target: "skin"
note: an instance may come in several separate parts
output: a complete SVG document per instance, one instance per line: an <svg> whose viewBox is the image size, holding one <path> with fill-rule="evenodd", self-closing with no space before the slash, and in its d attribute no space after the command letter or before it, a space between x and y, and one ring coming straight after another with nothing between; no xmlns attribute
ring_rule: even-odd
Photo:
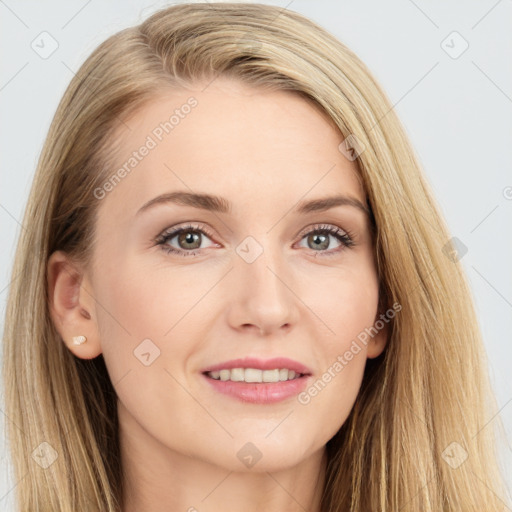
<svg viewBox="0 0 512 512"><path fill-rule="evenodd" d="M384 350L388 329L382 329L308 404L300 404L296 396L274 404L250 404L216 392L200 373L207 366L243 356L270 357L285 356L307 365L312 371L309 383L316 381L348 349L355 337L378 319L378 285L368 215L348 205L300 215L293 210L298 202L340 193L366 202L355 164L337 149L343 138L326 116L303 98L286 91L267 92L220 77L207 87L198 83L188 90L167 90L126 121L131 130L119 129L116 159L120 167L164 119L193 95L199 104L98 204L97 243L90 266L80 267L59 250L48 261L52 318L67 347L79 358L93 358L102 353L117 394L121 442L126 489L124 512L147 511L319 511L326 459L325 446L346 420L360 388L366 359L377 357ZM156 206L136 215L143 204L160 194L179 190L215 194L233 202L231 213L218 213L170 203ZM183 257L167 252L153 241L163 230L190 222L206 227L213 236L201 234L201 249L193 250L176 236L165 244L197 255ZM332 234L318 250L313 235L300 234L314 229L320 223L351 232L354 247L345 247ZM252 264L243 259L235 249L250 235L264 251ZM250 441L262 455L250 469L236 455ZM161 354L147 367L133 353L144 339L153 341L146 352ZM84 334L88 342L78 346L72 344L72 336Z"/></svg>

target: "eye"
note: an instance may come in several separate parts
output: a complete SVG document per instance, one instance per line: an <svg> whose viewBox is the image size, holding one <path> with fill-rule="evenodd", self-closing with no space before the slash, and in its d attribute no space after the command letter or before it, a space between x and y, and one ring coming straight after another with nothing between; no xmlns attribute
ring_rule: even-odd
<svg viewBox="0 0 512 512"><path fill-rule="evenodd" d="M309 248L323 256L330 256L338 253L346 248L349 248L355 245L351 235L347 232L335 226L325 224L314 226L313 228L302 234L301 242L305 240L307 249ZM339 244L335 249L327 251L333 239Z"/></svg>
<svg viewBox="0 0 512 512"><path fill-rule="evenodd" d="M208 238L212 236L204 227L196 226L190 224L165 231L155 240L156 244L162 246L163 250L169 253L174 253L181 256L193 256L197 254L194 250L205 249L203 248L209 247L202 244ZM175 245L171 244L174 240ZM209 246L215 245L214 243Z"/></svg>

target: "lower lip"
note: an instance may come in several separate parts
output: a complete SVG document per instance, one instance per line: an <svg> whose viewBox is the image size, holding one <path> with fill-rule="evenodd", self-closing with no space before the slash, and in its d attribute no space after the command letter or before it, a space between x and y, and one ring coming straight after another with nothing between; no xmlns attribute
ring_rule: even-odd
<svg viewBox="0 0 512 512"><path fill-rule="evenodd" d="M254 383L227 381L216 380L203 374L203 376L216 391L228 395L245 402L265 404L280 402L298 394L305 389L307 382L308 376L304 376L290 380L270 383Z"/></svg>

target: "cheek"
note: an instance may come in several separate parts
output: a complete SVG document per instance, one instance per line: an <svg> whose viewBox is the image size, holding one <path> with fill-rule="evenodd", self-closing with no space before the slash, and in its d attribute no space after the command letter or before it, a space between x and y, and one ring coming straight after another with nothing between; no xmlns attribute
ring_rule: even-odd
<svg viewBox="0 0 512 512"><path fill-rule="evenodd" d="M144 364L153 361L151 367L169 367L176 366L176 362L186 360L189 354L197 349L193 340L203 338L197 335L206 316L211 298L208 294L218 280L218 276L212 273L193 271L193 266L183 266L172 269L165 265L165 260L154 258L150 268L147 263L150 258L143 260L127 258L105 268L110 268L109 272L105 271L99 276L94 286L98 305L96 312L104 357L113 382L120 378L129 371L139 371ZM172 354L167 353L172 346Z"/></svg>
<svg viewBox="0 0 512 512"><path fill-rule="evenodd" d="M367 345L371 338L368 334L375 323L378 310L378 285L376 276L369 270L363 272L355 273L338 282L330 297L329 304L325 303L324 311L334 333L331 337L325 338L326 342L324 349L327 356L327 369L331 375L341 375L342 379L337 379L338 385L345 388L357 385L355 389L359 387L366 362Z"/></svg>
<svg viewBox="0 0 512 512"><path fill-rule="evenodd" d="M359 392L367 359L367 344L372 338L367 334L375 322L378 308L378 280L372 265L362 265L349 270L331 269L328 278L324 275L322 281L318 280L319 275L311 276L309 284L304 282L309 292L305 301L321 321L316 323L322 334L316 337L320 373L313 378L309 386L298 398L299 404L317 418L325 418L324 428L333 436L347 418ZM325 286L319 287L318 282L323 282ZM313 288L314 280L317 286Z"/></svg>
<svg viewBox="0 0 512 512"><path fill-rule="evenodd" d="M114 270L109 274L104 273L100 281L99 288L104 307L100 311L102 319L107 326L113 323L127 334L129 331L131 338L152 337L162 339L173 327L194 306L215 282L216 277L193 271L192 266L172 268L169 264L165 265L165 259L156 256L143 258L145 259L128 258L124 261L119 261Z"/></svg>
<svg viewBox="0 0 512 512"><path fill-rule="evenodd" d="M346 344L373 325L377 316L379 293L378 279L370 258L360 255L355 261L354 265L341 265L337 268L318 269L308 272L301 272L301 290L304 301L319 321L318 326L325 342L324 348L328 353L343 350Z"/></svg>

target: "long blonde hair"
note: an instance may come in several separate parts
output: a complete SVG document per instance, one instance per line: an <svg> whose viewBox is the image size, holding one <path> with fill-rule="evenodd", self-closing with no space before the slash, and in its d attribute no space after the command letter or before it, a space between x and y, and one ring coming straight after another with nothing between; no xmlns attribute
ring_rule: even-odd
<svg viewBox="0 0 512 512"><path fill-rule="evenodd" d="M497 461L495 432L488 423L497 409L487 373L487 362L468 286L457 258L450 257L450 236L412 148L387 96L358 56L315 23L292 11L262 4L198 3L175 5L158 12L139 25L123 30L107 39L89 57L72 80L55 114L39 161L25 213L14 264L6 314L3 369L8 439L15 471L17 499L21 511L122 511L122 466L120 458L115 390L109 379L102 355L87 361L76 357L67 349L51 321L48 308L47 263L52 252L62 249L81 262L88 262L94 247L95 214L99 203L92 192L108 179L112 135L130 114L144 106L159 91L225 75L259 87L292 91L313 102L330 117L344 137L352 136L364 150L355 158L374 218L376 262L381 283L380 301L384 309L397 301L402 309L392 321L387 347L380 357L367 361L362 387L349 418L327 444L328 464L321 510L327 512L504 511L504 485Z"/></svg>

